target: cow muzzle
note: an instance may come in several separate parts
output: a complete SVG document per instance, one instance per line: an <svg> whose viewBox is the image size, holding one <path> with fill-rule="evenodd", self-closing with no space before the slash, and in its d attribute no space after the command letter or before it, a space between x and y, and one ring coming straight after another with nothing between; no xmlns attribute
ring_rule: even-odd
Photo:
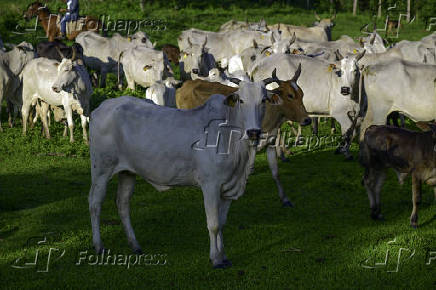
<svg viewBox="0 0 436 290"><path fill-rule="evenodd" d="M351 88L349 87L341 87L341 94L345 96L348 95L350 95L351 91Z"/></svg>
<svg viewBox="0 0 436 290"><path fill-rule="evenodd" d="M305 126L310 125L312 121L310 117L307 117L303 120L304 121L300 123L301 126Z"/></svg>
<svg viewBox="0 0 436 290"><path fill-rule="evenodd" d="M261 130L259 129L249 129L248 131L247 129L247 134L249 141L250 139L250 144L256 146L259 144L260 134L261 136Z"/></svg>
<svg viewBox="0 0 436 290"><path fill-rule="evenodd" d="M60 93L61 89L59 87L55 86L53 86L52 89L54 92L59 93Z"/></svg>

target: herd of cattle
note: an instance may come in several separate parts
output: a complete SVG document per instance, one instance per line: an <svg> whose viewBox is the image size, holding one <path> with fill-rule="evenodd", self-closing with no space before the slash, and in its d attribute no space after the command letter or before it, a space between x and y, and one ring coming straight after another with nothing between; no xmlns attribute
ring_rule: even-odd
<svg viewBox="0 0 436 290"><path fill-rule="evenodd" d="M224 252L222 231L231 202L243 195L248 177L253 170L255 153L265 147L268 161L283 206L293 206L280 183L278 172L276 139L283 121L294 121L305 127L318 117L331 117L339 123L344 140L338 151L350 157L349 148L354 136L360 134L360 162L366 168L363 182L369 197L372 217L380 220L380 193L385 177L385 168L394 168L401 183L409 173L413 181L413 210L410 225L417 227L417 206L421 198L421 183L425 182L436 189L436 126L430 122L436 120L436 32L418 41L402 41L392 47L386 47L385 42L375 31L362 36L357 43L346 35L332 42L331 35L335 17L323 19L318 18L313 27L301 27L281 23L269 25L263 20L257 23L230 21L222 25L218 32L190 29L182 32L178 39L178 47L167 43L159 51L143 31L127 37L116 34L108 38L89 31L80 33L71 47L59 42L40 42L36 48L25 42L16 45L9 51L0 50L0 104L5 98L9 114L9 125L13 126L16 116L21 112L23 133L40 118L43 125L43 133L48 139L51 111L56 121L66 120L70 138L73 143L73 112L77 112L81 119L84 141L88 142L86 126L88 122L92 180L89 201L94 246L98 253L104 250L100 234L100 213L108 181L117 173L119 177L117 206L130 245L135 252L142 252L130 223L129 205L138 174L160 191L181 185L194 185L202 188L210 240L210 258L215 268L231 266ZM91 113L90 102L94 86L105 86L107 73L117 74L120 87L125 76L129 89L135 90L136 84L146 88L146 100L127 96L106 100ZM429 130L422 132L413 132L405 129L385 126L387 117L391 112L399 112ZM181 80L175 80L170 62L180 66ZM260 139L266 135L268 139L260 144Z"/></svg>

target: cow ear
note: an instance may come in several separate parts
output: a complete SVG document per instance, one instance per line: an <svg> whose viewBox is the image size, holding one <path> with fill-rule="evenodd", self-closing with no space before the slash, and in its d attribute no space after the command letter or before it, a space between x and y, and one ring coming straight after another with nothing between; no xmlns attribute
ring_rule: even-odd
<svg viewBox="0 0 436 290"><path fill-rule="evenodd" d="M228 95L224 101L224 104L231 107L234 107L238 100L239 100L239 96L237 94L231 93L233 94Z"/></svg>

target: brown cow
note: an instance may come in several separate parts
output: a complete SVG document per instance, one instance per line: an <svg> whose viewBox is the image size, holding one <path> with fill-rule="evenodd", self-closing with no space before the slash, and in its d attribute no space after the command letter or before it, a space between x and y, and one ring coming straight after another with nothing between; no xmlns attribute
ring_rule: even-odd
<svg viewBox="0 0 436 290"><path fill-rule="evenodd" d="M170 44L165 44L162 46L162 50L166 55L170 62L171 62L175 65L179 65L180 50L179 49L177 46Z"/></svg>
<svg viewBox="0 0 436 290"><path fill-rule="evenodd" d="M380 192L386 177L386 169L392 168L397 174L400 185L410 173L412 176L413 210L410 219L411 226L416 228L418 223L418 205L421 200L421 183L425 182L434 188L436 199L436 125L430 124L431 131L425 132L417 132L400 128L388 126L372 126L367 129L365 133L364 140L360 146L360 162L365 168L365 173L363 179L363 183L367 191L370 203L371 211L371 217L374 219L383 219L380 207Z"/></svg>
<svg viewBox="0 0 436 290"><path fill-rule="evenodd" d="M282 101L281 105L272 106L267 103L264 118L262 124L262 131L267 134L268 138L266 143L261 147L267 147L267 157L270 168L278 189L278 193L283 206L293 206L286 195L280 182L278 173L277 154L275 147L275 138L282 123L287 120L299 122L302 126L309 125L311 121L303 104L303 93L301 89L296 83L301 72L301 64L292 79L287 81L281 81L276 76L275 69L272 74L272 77L279 86L278 88L270 92L279 96ZM221 94L227 96L235 92L238 88L227 86L220 83L206 81L198 79L186 81L176 92L176 104L179 109L190 109L195 108L205 103L210 96L214 94ZM231 79L233 83L239 80Z"/></svg>

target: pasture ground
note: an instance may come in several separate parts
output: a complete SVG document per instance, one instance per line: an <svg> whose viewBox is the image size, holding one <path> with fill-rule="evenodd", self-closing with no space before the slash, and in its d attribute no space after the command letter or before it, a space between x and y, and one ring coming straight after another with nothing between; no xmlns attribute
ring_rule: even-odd
<svg viewBox="0 0 436 290"><path fill-rule="evenodd" d="M89 265L94 259L78 262L85 251L93 255L87 197L90 185L89 149L82 143L79 122L75 131L76 143L71 144L61 136L62 125L51 125L52 140L41 138L39 123L26 137L21 136L21 123L11 130L7 126L4 106L2 123L5 130L0 137L0 288L104 288L134 287L199 289L240 288L279 289L312 288L342 288L361 289L401 288L430 289L436 287L436 259L431 260L436 254L436 206L432 189L424 185L422 202L419 213L419 229L408 226L412 206L410 180L403 186L398 185L394 174L390 173L382 193L382 210L386 220L378 223L370 219L367 196L360 182L363 171L356 161L348 162L333 154L332 147L309 151L302 147L294 149L289 163L279 163L282 183L295 208L281 208L264 153L260 153L256 160L256 171L249 179L245 195L232 205L224 232L227 253L234 266L224 270L212 270L208 260L208 238L201 191L195 188L175 188L161 194L139 178L131 204L132 223L145 254L163 255L166 265ZM146 17L167 19L168 31L149 33L152 41L158 40L158 47L167 42L176 44L176 38L180 31L192 27L214 30L230 18L256 20L264 16L268 23L279 22L310 25L313 19L311 14L290 8L273 7L244 10L234 7L227 9L167 9L149 6L142 15L135 1L89 1L82 6L82 13L109 14L114 18L139 19ZM117 181L115 177L110 184L102 212L102 238L112 254L131 255L114 203ZM28 2L7 0L0 3L0 31L5 42L17 43L24 39L35 41L34 36L7 34L3 28L21 23L19 13ZM344 34L358 36L360 26L371 19L369 15L354 17L348 14L338 14L334 38ZM110 77L108 88L95 90L92 103L94 109L103 99L133 93L114 90L115 78ZM401 37L415 41L426 34L422 22L405 26ZM320 134L328 134L328 125L323 123ZM134 95L142 97L145 90L139 89ZM357 157L357 144L352 147L353 156ZM60 7L59 2L52 2L50 7ZM24 264L34 262L38 253L38 259L34 266Z"/></svg>

